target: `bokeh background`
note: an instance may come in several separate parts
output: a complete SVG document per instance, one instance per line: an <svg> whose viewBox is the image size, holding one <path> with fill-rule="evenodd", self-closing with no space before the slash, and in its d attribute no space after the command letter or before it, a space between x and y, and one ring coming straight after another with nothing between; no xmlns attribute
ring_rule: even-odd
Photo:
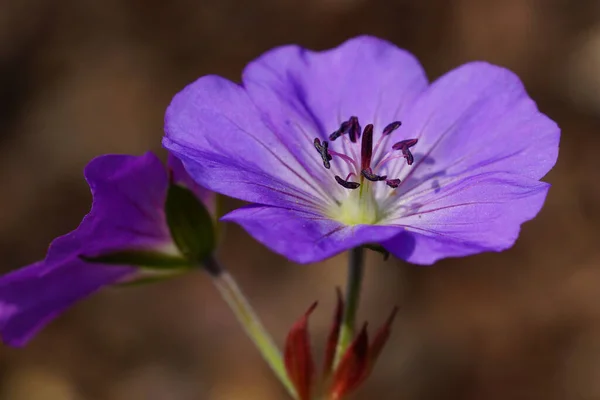
<svg viewBox="0 0 600 400"><path fill-rule="evenodd" d="M418 55L431 79L468 60L485 60L511 68L520 75L540 108L558 122L563 131L559 163L546 179L554 184L540 217L524 225L519 241L510 251L441 262L426 269L370 256L359 319L368 319L373 327L380 324L394 305L402 306L391 340L373 375L355 399L451 400L600 399L600 0L591 0L192 0L3 0L0 4L0 266L5 272L43 257L49 241L75 227L89 208L90 196L81 172L88 159L106 152L141 154L148 149L159 150L164 110L173 94L200 75L215 73L237 80L245 63L276 44L297 43L317 50L332 47L355 34L368 33L384 37ZM12 400L199 400L284 400L285 395L204 274L194 274L154 286L108 290L80 304L55 321L24 349L0 348L0 399ZM221 257L235 275L280 343L287 329L314 299L321 302L311 321L315 350L320 357L334 302L334 287L343 284L346 259L343 255L316 265L298 266L268 252L236 226L229 226Z"/></svg>

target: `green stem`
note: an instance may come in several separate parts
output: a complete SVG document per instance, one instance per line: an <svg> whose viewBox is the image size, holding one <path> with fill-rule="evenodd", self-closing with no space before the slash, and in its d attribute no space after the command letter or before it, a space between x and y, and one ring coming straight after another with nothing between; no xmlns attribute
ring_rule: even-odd
<svg viewBox="0 0 600 400"><path fill-rule="evenodd" d="M280 351L264 327L232 276L225 270L213 259L208 259L205 264L205 268L209 273L213 282L223 298L232 310L240 323L259 351L264 359L284 386L292 398L297 399L297 394L295 389L287 374L285 366Z"/></svg>
<svg viewBox="0 0 600 400"><path fill-rule="evenodd" d="M345 300L345 306L336 351L336 355L334 365L335 370L343 355L353 339L354 335L356 316L359 304L361 287L364 270L364 250L361 246L351 250L349 253L347 286Z"/></svg>

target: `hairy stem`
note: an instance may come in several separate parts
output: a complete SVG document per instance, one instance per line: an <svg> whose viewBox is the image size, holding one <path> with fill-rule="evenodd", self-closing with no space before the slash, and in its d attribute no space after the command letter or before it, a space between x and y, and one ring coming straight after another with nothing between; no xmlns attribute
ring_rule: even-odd
<svg viewBox="0 0 600 400"><path fill-rule="evenodd" d="M355 324L359 302L364 270L364 250L361 246L353 249L349 253L347 287L345 297L345 306L337 345L334 366L335 370L346 350L352 341L354 336Z"/></svg>
<svg viewBox="0 0 600 400"><path fill-rule="evenodd" d="M214 284L223 298L232 310L247 334L252 340L264 359L284 386L292 398L297 399L297 394L295 389L287 374L285 366L280 351L263 325L248 301L232 276L225 270L213 259L206 260L205 267L211 277Z"/></svg>

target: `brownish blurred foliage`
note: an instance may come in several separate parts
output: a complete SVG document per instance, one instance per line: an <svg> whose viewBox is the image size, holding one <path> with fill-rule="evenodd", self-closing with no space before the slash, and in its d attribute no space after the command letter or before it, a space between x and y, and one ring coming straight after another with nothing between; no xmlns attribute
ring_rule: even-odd
<svg viewBox="0 0 600 400"><path fill-rule="evenodd" d="M331 47L352 36L366 32L383 37L417 54L432 78L465 61L482 59L511 68L521 76L542 110L557 120L563 131L559 163L546 179L554 184L540 217L524 225L518 244L509 251L441 262L428 269L370 257L360 317L377 327L396 303L402 307L392 338L372 377L355 399L449 400L600 399L600 0L256 0L249 2L238 0L5 0L0 5L0 239L3 272L42 258L51 239L75 227L89 206L89 193L80 171L91 157L108 152L140 154L148 149L159 150L164 110L174 92L197 77L212 72L237 80L245 63L276 44L297 43L317 50ZM198 273L155 286L105 291L67 312L22 350L0 348L0 399L17 400L125 399L162 400L269 400L286 396L204 275ZM322 300L311 320L317 353L322 354L324 339L334 303L334 286L344 284L344 255L312 266L296 266L265 250L236 226L229 227L222 256L280 342L288 328L313 300Z"/></svg>

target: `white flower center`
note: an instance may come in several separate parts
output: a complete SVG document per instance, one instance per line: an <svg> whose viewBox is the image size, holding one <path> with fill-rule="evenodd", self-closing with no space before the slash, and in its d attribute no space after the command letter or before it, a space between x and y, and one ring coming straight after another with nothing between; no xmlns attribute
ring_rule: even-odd
<svg viewBox="0 0 600 400"><path fill-rule="evenodd" d="M401 183L400 179L382 174L386 169L390 161L401 158L405 159L408 165L412 165L414 158L410 150L417 142L417 139L407 139L393 144L391 150L387 152L383 151L373 161L373 155L382 146L386 146L391 133L402 125L398 120L387 125L383 130L379 139L373 149L373 124L368 124L363 130L360 145L357 140L361 138L361 128L357 117L353 116L349 120L342 123L339 128L329 136L331 142L340 139L341 152L330 150L330 142L326 141L321 142L318 138L314 138L314 146L321 156L325 169L331 169L330 162L335 158L347 165L347 175L343 178L338 175L334 176L338 184L350 191L346 197L337 203L332 205L328 213L330 217L347 225L374 224L383 219L385 212L380 206L378 199L382 193L375 190L374 185L378 182L384 182L392 190L396 189Z"/></svg>

